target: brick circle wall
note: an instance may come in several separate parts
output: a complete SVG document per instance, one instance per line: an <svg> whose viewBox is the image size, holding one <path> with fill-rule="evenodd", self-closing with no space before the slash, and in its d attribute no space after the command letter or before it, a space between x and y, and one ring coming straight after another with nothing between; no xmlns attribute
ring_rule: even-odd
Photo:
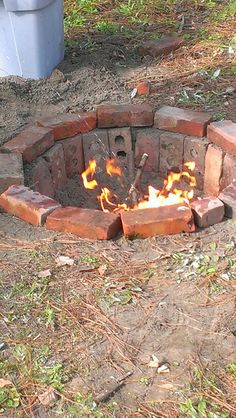
<svg viewBox="0 0 236 418"><path fill-rule="evenodd" d="M184 162L194 160L196 165L194 174L197 180L197 187L210 195L216 196L236 178L236 124L230 121L211 122L211 114L165 106L156 111L148 104L125 104L123 105L99 105L96 111L74 114L65 114L40 120L33 126L29 126L14 138L4 144L0 151L0 194L0 205L6 210L33 224L39 225L45 222L48 215L60 206L54 199L56 191L62 187L68 179L82 172L90 159L96 159L101 166L105 158L113 155L119 157L128 173L133 173L133 165L137 166L143 152L149 153L149 158L144 170L165 176L171 168L177 167L181 170ZM15 196L26 199L33 215L27 217L22 209L19 213L4 202L4 195L9 186L15 186ZM119 221L110 218L106 230L101 239L114 236L117 227L111 227L114 221L118 228ZM25 181L31 188L26 191ZM10 192L14 197L14 189Z"/></svg>

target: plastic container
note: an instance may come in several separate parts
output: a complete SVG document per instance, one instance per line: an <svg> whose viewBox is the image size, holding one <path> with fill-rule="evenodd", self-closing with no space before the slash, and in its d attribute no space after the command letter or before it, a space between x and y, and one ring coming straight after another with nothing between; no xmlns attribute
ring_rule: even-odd
<svg viewBox="0 0 236 418"><path fill-rule="evenodd" d="M64 56L64 40L63 17L63 0L0 0L0 77L12 75L17 75L26 78L38 79L47 77L51 74L53 70L62 60Z"/></svg>

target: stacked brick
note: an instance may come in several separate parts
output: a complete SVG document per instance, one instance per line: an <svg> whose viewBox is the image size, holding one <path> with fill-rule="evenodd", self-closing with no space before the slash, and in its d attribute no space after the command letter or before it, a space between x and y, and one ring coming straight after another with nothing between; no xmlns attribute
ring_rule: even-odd
<svg viewBox="0 0 236 418"><path fill-rule="evenodd" d="M236 124L230 121L211 122L211 114L165 106L155 112L149 104L121 105L100 105L95 112L62 115L40 120L34 125L27 128L14 138L8 141L0 150L0 206L6 211L34 225L41 225L46 222L46 227L57 231L73 233L84 238L99 239L111 239L122 229L126 237L135 236L145 237L160 234L171 234L181 232L192 232L195 228L194 223L201 228L222 221L225 211L227 216L236 218L236 164ZM171 170L182 170L184 161L195 161L196 165L194 173L197 180L197 187L205 193L206 197L191 203L191 209L184 205L174 205L159 209L148 209L125 212L120 215L70 207L62 208L54 199L57 190L64 186L68 179L82 172L90 159L95 159L99 168L103 171L106 158L111 157L119 158L121 164L128 174L133 174L133 165L137 166L144 151L150 155L145 167L146 171L165 176ZM30 182L30 189L24 186L23 164Z"/></svg>

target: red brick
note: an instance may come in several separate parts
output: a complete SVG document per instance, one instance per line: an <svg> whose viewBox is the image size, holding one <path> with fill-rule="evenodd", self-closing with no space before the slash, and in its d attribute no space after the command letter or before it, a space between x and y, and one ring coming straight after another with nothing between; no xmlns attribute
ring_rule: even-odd
<svg viewBox="0 0 236 418"><path fill-rule="evenodd" d="M150 83L147 81L143 81L139 83L136 88L137 90L137 95L140 96L145 95L143 96L148 96L150 93Z"/></svg>
<svg viewBox="0 0 236 418"><path fill-rule="evenodd" d="M203 188L204 181L205 163L205 157L207 149L209 142L203 138L191 137L187 136L189 137L185 137L184 142L184 162L193 161L195 162L195 168L193 172L193 174L196 179L197 185L196 187L200 190L204 189Z"/></svg>
<svg viewBox="0 0 236 418"><path fill-rule="evenodd" d="M218 195L220 191L220 181L222 173L223 161L223 159L224 155L222 150L212 145L209 145L206 153L205 162L204 186L204 192L209 195L218 196Z"/></svg>
<svg viewBox="0 0 236 418"><path fill-rule="evenodd" d="M154 122L154 126L161 129L173 132L177 132L188 135L200 137L203 137L206 133L207 124L211 121L211 115L207 113L203 112L198 112L190 110L177 108L177 107L164 106L155 113Z"/></svg>
<svg viewBox="0 0 236 418"><path fill-rule="evenodd" d="M96 112L83 112L85 113L69 114L64 114L44 119L37 121L37 125L47 127L53 130L55 140L58 140L74 136L80 133L88 132L96 128L96 124L97 120Z"/></svg>
<svg viewBox="0 0 236 418"><path fill-rule="evenodd" d="M71 178L76 175L80 174L84 171L85 167L84 160L84 156L82 140L82 135L77 135L77 136L67 139L62 142L64 153L65 166L66 170L66 174L68 178Z"/></svg>
<svg viewBox="0 0 236 418"><path fill-rule="evenodd" d="M175 50L180 47L184 43L183 39L169 36L170 37L164 37L160 39L152 40L148 41L144 43L139 48L139 53L141 56L150 55L154 57L156 57L160 55L167 54Z"/></svg>
<svg viewBox="0 0 236 418"><path fill-rule="evenodd" d="M45 221L48 215L55 209L60 207L60 204L54 200L48 197L33 191L27 187L23 186L16 186L12 185L4 193L0 195L0 206L7 212L33 225L42 225Z"/></svg>
<svg viewBox="0 0 236 418"><path fill-rule="evenodd" d="M59 189L64 186L67 181L64 156L63 148L62 144L57 143L48 151L44 154L44 158L48 163L52 178L54 189L55 191Z"/></svg>
<svg viewBox="0 0 236 418"><path fill-rule="evenodd" d="M195 224L202 228L208 227L222 221L224 216L224 205L218 198L214 197L208 197L196 200L191 203L191 208L193 212L194 216Z"/></svg>
<svg viewBox="0 0 236 418"><path fill-rule="evenodd" d="M48 196L52 198L54 198L55 194L55 189L53 183L49 165L43 157L39 157L29 170L30 184L31 188L36 191L43 195Z"/></svg>
<svg viewBox="0 0 236 418"><path fill-rule="evenodd" d="M75 207L65 207L67 208L62 208L55 211L47 218L46 227L49 229L67 233L71 233L82 238L106 240L114 238L121 229L121 223L120 216L112 213L107 213L97 210L87 209Z"/></svg>
<svg viewBox="0 0 236 418"><path fill-rule="evenodd" d="M42 154L54 144L54 138L52 130L47 128L41 127L36 127L32 126L27 128L14 138L4 144L5 145L1 148L5 151L14 152L22 155L24 161L30 163L40 155Z"/></svg>
<svg viewBox="0 0 236 418"><path fill-rule="evenodd" d="M236 181L234 181L222 191L219 196L219 199L224 203L225 207L225 213L227 217L232 218L235 220L236 220Z"/></svg>
<svg viewBox="0 0 236 418"><path fill-rule="evenodd" d="M158 235L164 235L175 234L183 232L193 232L195 229L192 212L188 206L180 205L171 205L162 207L132 210L127 212L123 211L122 210L121 217L124 235L129 238L135 237L140 238L145 238Z"/></svg>
<svg viewBox="0 0 236 418"><path fill-rule="evenodd" d="M132 146L132 141L131 132L130 128L117 128L108 130L109 145L110 149L111 156L113 159L113 156L118 159L121 166L124 171L124 174L130 175L133 174L134 159L133 155Z"/></svg>
<svg viewBox="0 0 236 418"><path fill-rule="evenodd" d="M177 167L181 172L182 168L183 158L184 136L180 134L174 133L164 133L160 135L160 173L165 176L168 172L176 169Z"/></svg>
<svg viewBox="0 0 236 418"><path fill-rule="evenodd" d="M159 172L160 148L160 133L157 129L149 128L140 129L136 130L135 153L135 166L138 167L140 161L143 153L147 153L149 156L144 168L144 171L149 172Z"/></svg>
<svg viewBox="0 0 236 418"><path fill-rule="evenodd" d="M84 161L87 168L89 160L96 160L97 166L96 172L104 171L105 167L105 162L110 156L109 143L108 138L108 134L107 130L95 130L88 133L83 134L82 138L83 138Z"/></svg>
<svg viewBox="0 0 236 418"><path fill-rule="evenodd" d="M12 154L0 154L0 193L4 192L10 185L19 185L24 184L24 177L22 157L19 155L11 153Z"/></svg>
<svg viewBox="0 0 236 418"><path fill-rule="evenodd" d="M236 157L226 154L223 161L223 169L222 176L220 182L220 189L222 190L226 188L233 180L236 180Z"/></svg>
<svg viewBox="0 0 236 418"><path fill-rule="evenodd" d="M101 105L97 107L98 127L101 128L117 127L134 126L153 126L153 110L151 106L147 104L107 104L105 105Z"/></svg>
<svg viewBox="0 0 236 418"><path fill-rule="evenodd" d="M236 124L229 120L224 120L226 121L220 121L211 123L208 127L207 130L207 136L209 140L220 147L225 151L235 156L236 156Z"/></svg>

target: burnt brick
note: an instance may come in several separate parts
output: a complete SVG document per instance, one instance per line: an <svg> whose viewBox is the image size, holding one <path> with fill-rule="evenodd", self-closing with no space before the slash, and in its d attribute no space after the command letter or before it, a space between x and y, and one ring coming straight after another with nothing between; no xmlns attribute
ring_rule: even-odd
<svg viewBox="0 0 236 418"><path fill-rule="evenodd" d="M88 132L96 128L97 119L96 112L85 112L81 113L69 114L64 114L51 117L43 119L37 121L37 125L47 127L53 130L55 140L66 139L64 138L72 137L80 133Z"/></svg>
<svg viewBox="0 0 236 418"><path fill-rule="evenodd" d="M45 221L47 217L51 212L60 207L60 204L54 200L48 197L33 191L27 187L20 185L21 186L16 186L12 185L4 193L0 195L0 206L7 212L33 225L42 225Z"/></svg>
<svg viewBox="0 0 236 418"><path fill-rule="evenodd" d="M57 190L64 186L67 181L67 180L64 157L64 153L62 144L57 143L48 151L44 154L44 159L48 162L51 174L54 187L55 190Z"/></svg>
<svg viewBox="0 0 236 418"><path fill-rule="evenodd" d="M121 229L121 222L119 214L107 213L97 210L72 207L66 207L57 210L52 213L52 215L47 218L46 227L49 229L73 234L83 238L103 240L114 238Z"/></svg>
<svg viewBox="0 0 236 418"><path fill-rule="evenodd" d="M89 160L95 160L97 164L97 172L105 170L105 162L110 156L109 142L108 138L108 134L107 130L101 130L95 130L91 132L83 134L82 138L83 138L84 161L87 168Z"/></svg>
<svg viewBox="0 0 236 418"><path fill-rule="evenodd" d="M126 211L121 211L121 218L124 234L128 238L145 238L158 235L164 235L175 234L183 232L193 232L195 229L192 212L189 206L179 205L173 205L155 208L138 209L125 212Z"/></svg>
<svg viewBox="0 0 236 418"><path fill-rule="evenodd" d="M225 213L227 217L232 218L235 220L236 220L236 181L234 181L222 191L219 196L219 199L224 203L225 207Z"/></svg>
<svg viewBox="0 0 236 418"><path fill-rule="evenodd" d="M151 106L147 104L108 104L104 105L100 105L97 109L98 127L101 128L119 127L132 126L140 127L145 126L152 126L154 117L153 110Z"/></svg>
<svg viewBox="0 0 236 418"><path fill-rule="evenodd" d="M125 174L129 175L133 174L134 159L133 154L132 147L132 143L131 128L117 128L115 129L109 129L108 132L109 143L111 158L115 158L118 159L120 164L125 172Z"/></svg>
<svg viewBox="0 0 236 418"><path fill-rule="evenodd" d="M36 127L32 126L27 128L14 138L3 145L2 150L4 151L13 152L22 155L23 160L29 163L31 162L51 147L54 143L54 138L52 130L47 128L41 127Z"/></svg>
<svg viewBox="0 0 236 418"><path fill-rule="evenodd" d="M222 173L224 152L221 149L213 145L209 145L206 153L205 162L204 186L204 192L209 195L218 196L220 189L220 181Z"/></svg>
<svg viewBox="0 0 236 418"><path fill-rule="evenodd" d="M47 163L45 159L43 157L39 157L36 161L34 165L30 168L29 173L30 171L30 183L31 188L43 195L48 196L52 198L54 198L55 194L55 190L51 175L49 163Z"/></svg>
<svg viewBox="0 0 236 418"><path fill-rule="evenodd" d="M222 176L220 182L220 189L222 190L226 188L233 180L236 180L236 157L234 157L228 154L226 154L223 161L223 169Z"/></svg>
<svg viewBox="0 0 236 418"><path fill-rule="evenodd" d="M83 150L82 135L77 135L77 136L67 139L63 140L62 144L64 152L64 156L66 172L67 177L70 178L74 177L76 175L80 174L84 171L85 167L84 160L84 154Z"/></svg>
<svg viewBox="0 0 236 418"><path fill-rule="evenodd" d="M226 121L220 121L211 123L208 127L207 130L207 136L209 140L220 147L225 151L235 156L236 156L236 124L229 120L224 120Z"/></svg>
<svg viewBox="0 0 236 418"><path fill-rule="evenodd" d="M202 228L208 227L217 223L221 222L223 219L225 210L224 205L218 198L214 197L207 197L205 198L196 200L191 203L191 208L193 212L196 225Z"/></svg>
<svg viewBox="0 0 236 418"><path fill-rule="evenodd" d="M209 142L205 139L194 137L188 137L190 136L184 138L184 162L193 161L195 162L195 168L193 172L194 177L195 176L197 184L197 188L202 191L204 183L205 161L205 157L207 149Z"/></svg>
<svg viewBox="0 0 236 418"><path fill-rule="evenodd" d="M154 122L154 126L159 129L168 130L166 131L176 132L188 135L194 136L201 137L205 136L206 132L207 126L211 119L211 114L204 112L198 112L186 109L177 108L177 107L164 106L155 113Z"/></svg>
<svg viewBox="0 0 236 418"><path fill-rule="evenodd" d="M141 128L136 130L135 135L136 133L135 150L135 165L137 168L144 152L148 154L148 158L143 171L150 172L154 172L159 173L160 147L160 133L157 129L153 128Z"/></svg>
<svg viewBox="0 0 236 418"><path fill-rule="evenodd" d="M167 172L174 170L177 168L181 171L182 170L184 143L184 136L180 134L174 133L164 133L160 135L160 173L166 177Z"/></svg>
<svg viewBox="0 0 236 418"><path fill-rule="evenodd" d="M12 154L0 154L0 193L4 192L9 186L14 185L19 185L24 184L24 177L22 157L20 155L11 153Z"/></svg>
<svg viewBox="0 0 236 418"><path fill-rule="evenodd" d="M160 39L152 40L143 43L138 49L140 56L151 55L152 57L156 57L162 55L167 54L175 50L181 46L183 45L184 41L183 39L175 37L167 36L169 37L164 37Z"/></svg>

